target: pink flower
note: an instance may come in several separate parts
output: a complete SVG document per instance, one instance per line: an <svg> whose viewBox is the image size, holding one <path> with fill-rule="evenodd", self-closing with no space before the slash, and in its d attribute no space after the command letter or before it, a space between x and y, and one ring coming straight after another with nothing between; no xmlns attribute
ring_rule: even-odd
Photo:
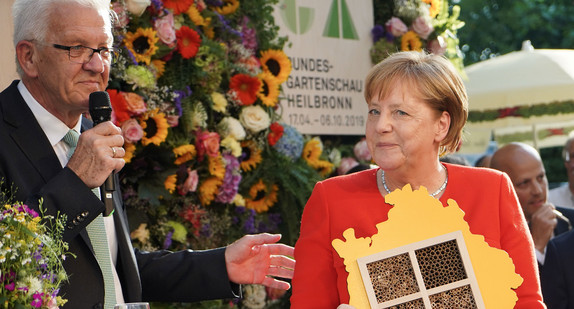
<svg viewBox="0 0 574 309"><path fill-rule="evenodd" d="M143 136L144 132L138 121L132 118L121 124L122 134L126 142L131 143L135 143L140 140Z"/></svg>
<svg viewBox="0 0 574 309"><path fill-rule="evenodd" d="M418 16L414 21L412 25L413 31L414 31L422 38L426 40L428 38L429 34L433 32L434 30L430 18L426 18L422 16Z"/></svg>
<svg viewBox="0 0 574 309"><path fill-rule="evenodd" d="M389 32L395 37L399 37L406 33L408 31L408 27L406 26L402 20L396 17L392 17L390 20L385 23L386 28L388 32Z"/></svg>
<svg viewBox="0 0 574 309"><path fill-rule="evenodd" d="M33 301L29 304L33 307L37 308L41 308L42 306L42 297L44 293L36 292L33 295Z"/></svg>
<svg viewBox="0 0 574 309"><path fill-rule="evenodd" d="M438 36L437 38L433 40L428 43L427 48L431 53L438 55L444 55L444 52L445 54L447 48L447 44L445 40L442 36Z"/></svg>
<svg viewBox="0 0 574 309"><path fill-rule="evenodd" d="M197 188L199 178L197 170L192 170L188 168L187 170L188 176L184 182L180 187L179 190L179 194L183 196L184 195L185 195L189 192L195 192Z"/></svg>
<svg viewBox="0 0 574 309"><path fill-rule="evenodd" d="M367 140L363 139L357 143L354 147L354 153L357 159L361 161L370 162L372 158L366 141Z"/></svg>
<svg viewBox="0 0 574 309"><path fill-rule="evenodd" d="M349 170L358 165L360 163L353 158L351 157L345 157L341 159L341 162L337 170L338 175L342 175L346 174Z"/></svg>
<svg viewBox="0 0 574 309"><path fill-rule="evenodd" d="M171 12L161 18L156 20L154 26L157 32L158 37L162 42L170 47L174 47L176 43L176 33L174 27L174 20L173 15Z"/></svg>
<svg viewBox="0 0 574 309"><path fill-rule="evenodd" d="M122 27L126 27L130 20L128 15L126 11L120 2L113 2L112 7L113 11L117 14L118 18L118 25L116 26Z"/></svg>
<svg viewBox="0 0 574 309"><path fill-rule="evenodd" d="M198 137L197 145L196 147L198 151L198 157L203 157L203 154L207 153L206 154L211 157L217 157L219 153L220 143L220 138L218 133L214 132L199 132Z"/></svg>
<svg viewBox="0 0 574 309"><path fill-rule="evenodd" d="M173 115L169 115L165 117L170 127L177 127L179 124L179 116Z"/></svg>

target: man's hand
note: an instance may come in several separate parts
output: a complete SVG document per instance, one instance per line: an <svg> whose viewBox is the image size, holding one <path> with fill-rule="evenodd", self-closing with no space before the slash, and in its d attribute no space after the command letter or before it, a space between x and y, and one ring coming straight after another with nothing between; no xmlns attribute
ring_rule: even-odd
<svg viewBox="0 0 574 309"><path fill-rule="evenodd" d="M227 247L225 253L225 257L228 275L231 281L238 284L261 284L268 287L285 290L290 289L290 283L272 278L276 277L292 279L295 265L295 260L291 258L294 253L294 247L275 243L280 240L281 235L277 234L273 235L265 233L254 235L247 235L236 241Z"/></svg>
<svg viewBox="0 0 574 309"><path fill-rule="evenodd" d="M547 203L540 207L537 211L532 214L531 219L529 224L535 247L539 252L544 252L547 244L550 239L557 224L556 214L554 212L555 207L551 204Z"/></svg>
<svg viewBox="0 0 574 309"><path fill-rule="evenodd" d="M123 159L126 151L122 148L124 141L120 128L115 126L112 122L108 121L100 124L91 129L81 133L76 149L66 166L76 173L80 178L89 188L93 188L101 186L109 175L114 171L120 171L126 163Z"/></svg>

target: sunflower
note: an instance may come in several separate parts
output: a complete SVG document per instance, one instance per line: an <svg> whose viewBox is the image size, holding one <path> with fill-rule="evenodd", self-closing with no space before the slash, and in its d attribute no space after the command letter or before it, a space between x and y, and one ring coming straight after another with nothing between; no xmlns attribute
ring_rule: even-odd
<svg viewBox="0 0 574 309"><path fill-rule="evenodd" d="M431 18L435 18L438 14L439 13L441 4L441 0L424 0L422 1L430 5L429 14Z"/></svg>
<svg viewBox="0 0 574 309"><path fill-rule="evenodd" d="M213 157L208 156L208 165L210 174L216 177L221 180L223 180L226 171L225 164L223 158L221 154L217 155L219 156Z"/></svg>
<svg viewBox="0 0 574 309"><path fill-rule="evenodd" d="M332 172L334 165L330 162L325 160L321 160L320 157L322 153L323 149L322 145L320 141L316 139L312 139L308 142L307 142L303 150L302 157L306 161L308 165L315 169L319 170L319 171L322 176L326 176Z"/></svg>
<svg viewBox="0 0 574 309"><path fill-rule="evenodd" d="M232 77L230 81L229 88L236 93L238 99L242 105L250 105L254 103L257 98L257 94L260 90L262 85L261 81L257 77L253 77L245 74L237 74Z"/></svg>
<svg viewBox="0 0 574 309"><path fill-rule="evenodd" d="M215 11L222 15L228 15L233 13L238 9L240 4L238 0L222 0L225 4L222 6L218 6L212 7Z"/></svg>
<svg viewBox="0 0 574 309"><path fill-rule="evenodd" d="M187 144L174 148L173 151L174 155L175 153L176 159L174 163L177 165L181 165L181 164L191 160L196 156L196 149L194 145Z"/></svg>
<svg viewBox="0 0 574 309"><path fill-rule="evenodd" d="M176 31L176 34L178 50L184 59L189 59L195 56L197 53L201 44L201 38L198 33L194 30L186 26L182 26L179 30Z"/></svg>
<svg viewBox="0 0 574 309"><path fill-rule="evenodd" d="M194 3L194 0L164 0L163 3L165 8L171 9L173 11L174 15L178 15L183 13L187 11L190 6Z"/></svg>
<svg viewBox="0 0 574 309"><path fill-rule="evenodd" d="M422 44L419 37L414 31L410 30L401 37L401 51L421 51L422 45Z"/></svg>
<svg viewBox="0 0 574 309"><path fill-rule="evenodd" d="M135 59L139 62L143 62L148 65L150 64L151 58L155 54L158 49L156 45L159 39L156 34L158 33L152 28L138 28L135 33L129 32L125 35L124 42L126 48L134 55Z"/></svg>
<svg viewBox="0 0 574 309"><path fill-rule="evenodd" d="M151 60L151 68L154 74L156 79L157 79L162 76L165 71L165 61L155 59L157 60Z"/></svg>
<svg viewBox="0 0 574 309"><path fill-rule="evenodd" d="M132 158L134 157L134 153L136 149L136 146L133 144L129 143L125 143L124 146L125 154L123 158L126 164L131 162Z"/></svg>
<svg viewBox="0 0 574 309"><path fill-rule="evenodd" d="M146 112L140 120L140 124L144 132L144 136L141 140L142 145L146 146L151 143L152 143L158 146L167 139L169 125L166 118L164 113L159 112L158 108L150 111Z"/></svg>
<svg viewBox="0 0 574 309"><path fill-rule="evenodd" d="M251 187L249 193L249 197L245 198L246 207L254 210L259 213L265 212L266 211L277 202L277 198L278 186L274 184L270 186L265 185L261 178L256 184Z"/></svg>
<svg viewBox="0 0 574 309"><path fill-rule="evenodd" d="M173 174L168 176L164 182L164 186L166 190L170 192L171 195L174 191L175 191L177 182L177 175L175 174Z"/></svg>
<svg viewBox="0 0 574 309"><path fill-rule="evenodd" d="M263 72L258 76L262 84L261 91L257 93L257 95L261 101L262 101L263 105L273 107L277 104L279 95L279 84L276 79L273 75L267 72Z"/></svg>
<svg viewBox="0 0 574 309"><path fill-rule="evenodd" d="M199 193L200 203L205 206L210 204L215 198L219 190L219 188L222 184L222 180L215 177L210 177L201 184L199 188Z"/></svg>
<svg viewBox="0 0 574 309"><path fill-rule="evenodd" d="M242 158L240 165L242 170L246 172L250 171L256 167L262 160L261 151L256 145L253 141L246 141L241 143L242 148L243 152Z"/></svg>
<svg viewBox="0 0 574 309"><path fill-rule="evenodd" d="M192 5L193 6L190 6L186 13L194 24L197 26L204 26L204 27L209 25L211 21L211 18L204 18L196 7Z"/></svg>
<svg viewBox="0 0 574 309"><path fill-rule="evenodd" d="M287 56L283 51L279 50L275 50L271 49L271 50L264 51L261 53L261 57L260 61L262 65L263 70L270 73L277 79L278 83L282 83L286 81L292 69L291 62Z"/></svg>

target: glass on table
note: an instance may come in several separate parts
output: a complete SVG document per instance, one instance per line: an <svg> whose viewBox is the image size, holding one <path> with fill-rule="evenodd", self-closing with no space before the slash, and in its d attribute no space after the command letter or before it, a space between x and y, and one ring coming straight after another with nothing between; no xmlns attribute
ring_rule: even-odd
<svg viewBox="0 0 574 309"><path fill-rule="evenodd" d="M140 302L136 303L132 303L118 304L115 305L114 309L150 309L149 303L145 302Z"/></svg>

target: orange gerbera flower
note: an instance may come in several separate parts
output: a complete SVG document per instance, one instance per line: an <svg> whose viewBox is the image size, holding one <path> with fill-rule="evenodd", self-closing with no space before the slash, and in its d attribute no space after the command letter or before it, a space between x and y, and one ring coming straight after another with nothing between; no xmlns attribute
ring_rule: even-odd
<svg viewBox="0 0 574 309"><path fill-rule="evenodd" d="M198 33L194 30L186 26L182 26L176 33L177 42L178 50L184 59L188 59L194 57L197 53L201 44L201 38Z"/></svg>
<svg viewBox="0 0 574 309"><path fill-rule="evenodd" d="M177 15L186 12L192 4L193 4L194 0L164 0L163 3L165 8L167 8L173 10L174 15Z"/></svg>
<svg viewBox="0 0 574 309"><path fill-rule="evenodd" d="M261 82L259 78L250 76L245 74L237 74L232 77L229 85L230 89L236 92L237 97L241 103L241 105L250 105L254 103L257 98L257 94L261 88Z"/></svg>

